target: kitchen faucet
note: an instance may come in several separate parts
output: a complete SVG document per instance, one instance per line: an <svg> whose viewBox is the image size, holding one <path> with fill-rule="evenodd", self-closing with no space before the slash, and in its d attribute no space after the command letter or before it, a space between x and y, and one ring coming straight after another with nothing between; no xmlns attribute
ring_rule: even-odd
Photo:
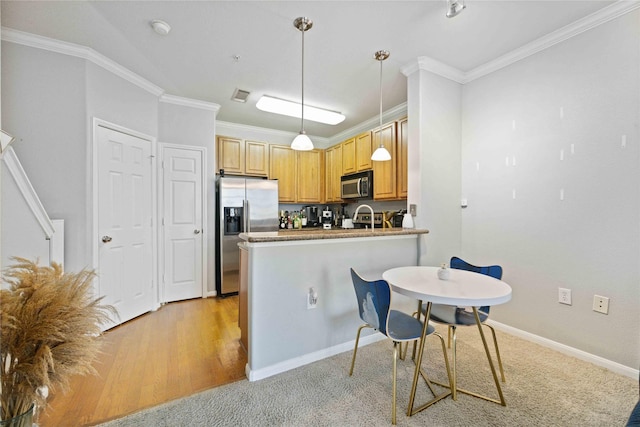
<svg viewBox="0 0 640 427"><path fill-rule="evenodd" d="M362 204L358 206L353 216L353 221L356 221L358 212L359 212L361 208L365 207L369 209L371 213L371 230L374 231L374 214L373 210L370 205L364 204Z"/></svg>

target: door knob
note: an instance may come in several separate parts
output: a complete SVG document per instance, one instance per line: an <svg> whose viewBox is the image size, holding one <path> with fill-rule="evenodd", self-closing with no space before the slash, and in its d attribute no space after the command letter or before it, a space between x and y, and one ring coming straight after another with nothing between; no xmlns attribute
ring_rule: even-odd
<svg viewBox="0 0 640 427"><path fill-rule="evenodd" d="M194 232L194 234L199 234L200 232L200 230L199 229L195 229Z"/></svg>
<svg viewBox="0 0 640 427"><path fill-rule="evenodd" d="M102 242L104 243L108 243L112 241L112 237L108 236L103 236L102 238Z"/></svg>

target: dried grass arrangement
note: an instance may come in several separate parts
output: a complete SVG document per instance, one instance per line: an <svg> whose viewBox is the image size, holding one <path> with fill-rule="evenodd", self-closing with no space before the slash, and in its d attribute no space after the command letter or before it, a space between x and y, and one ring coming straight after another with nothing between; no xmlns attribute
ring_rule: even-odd
<svg viewBox="0 0 640 427"><path fill-rule="evenodd" d="M91 282L95 275L93 271L83 270L78 273L64 273L59 265L53 263L48 268L23 258L13 258L15 263L7 268L3 275L3 281L9 284L9 288L0 290L0 352L1 356L0 371L1 375L0 390L0 420L7 420L29 411L34 402L39 411L46 408L46 393L42 390L61 391L68 391L70 377L74 375L96 374L95 369L92 365L99 352L100 346L101 325L106 324L116 312L112 307L100 304L102 298L93 298Z"/></svg>

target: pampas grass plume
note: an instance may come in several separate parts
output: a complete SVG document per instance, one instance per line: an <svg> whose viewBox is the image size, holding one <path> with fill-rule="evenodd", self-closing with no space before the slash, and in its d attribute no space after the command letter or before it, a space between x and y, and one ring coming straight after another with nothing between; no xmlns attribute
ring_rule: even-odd
<svg viewBox="0 0 640 427"><path fill-rule="evenodd" d="M14 264L8 267L3 274L3 279L10 287L0 290L0 419L5 420L15 417L25 412L35 403L37 408L46 409L46 389L64 392L68 390L70 378L77 374L83 375L96 373L93 363L100 351L102 326L108 323L113 315L117 315L113 307L100 304L102 298L94 298L92 290L93 271L83 270L77 273L65 273L57 263L46 266L38 266L37 262L15 257Z"/></svg>

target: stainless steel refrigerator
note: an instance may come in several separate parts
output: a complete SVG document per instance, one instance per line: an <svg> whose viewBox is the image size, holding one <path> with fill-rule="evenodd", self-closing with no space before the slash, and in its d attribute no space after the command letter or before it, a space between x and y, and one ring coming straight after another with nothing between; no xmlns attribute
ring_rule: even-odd
<svg viewBox="0 0 640 427"><path fill-rule="evenodd" d="M236 293L239 289L239 250L237 245L240 241L238 235L243 232L277 231L279 227L278 200L278 181L254 178L234 177L218 177L216 185L216 289L219 296Z"/></svg>

